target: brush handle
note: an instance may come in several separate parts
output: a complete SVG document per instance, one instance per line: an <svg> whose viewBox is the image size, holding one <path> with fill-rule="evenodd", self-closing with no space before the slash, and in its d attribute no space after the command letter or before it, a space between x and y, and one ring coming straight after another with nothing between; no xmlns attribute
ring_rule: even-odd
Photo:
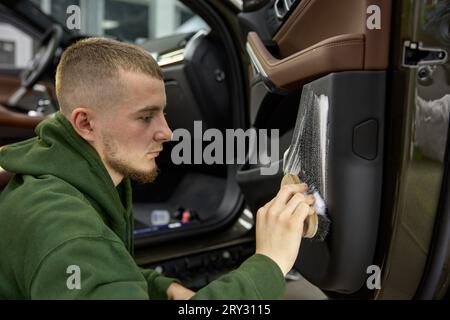
<svg viewBox="0 0 450 320"><path fill-rule="evenodd" d="M313 213L306 218L304 222L303 235L304 238L312 238L316 235L318 228L318 217L316 212ZM302 182L297 175L290 174L286 174L282 179L281 184L281 186L285 185L294 184L301 184Z"/></svg>

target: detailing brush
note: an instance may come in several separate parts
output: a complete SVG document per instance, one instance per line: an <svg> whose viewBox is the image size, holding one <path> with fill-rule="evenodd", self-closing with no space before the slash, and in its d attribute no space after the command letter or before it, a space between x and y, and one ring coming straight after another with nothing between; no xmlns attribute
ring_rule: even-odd
<svg viewBox="0 0 450 320"><path fill-rule="evenodd" d="M324 241L328 233L331 223L326 213L326 172L326 158L328 143L327 134L328 98L323 95L317 97L311 89L304 88L293 134L290 146L284 154L283 168L284 176L280 185L293 184L298 184L304 182L308 185L308 190L307 194L312 194L315 199L314 209L315 213L309 215L305 221L303 237L308 238L313 238L319 241Z"/></svg>

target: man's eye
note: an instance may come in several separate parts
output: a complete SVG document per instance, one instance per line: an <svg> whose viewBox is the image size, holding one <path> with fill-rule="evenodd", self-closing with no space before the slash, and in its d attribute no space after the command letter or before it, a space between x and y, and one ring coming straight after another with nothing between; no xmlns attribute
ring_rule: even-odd
<svg viewBox="0 0 450 320"><path fill-rule="evenodd" d="M152 117L153 116L147 116L139 118L141 120L147 123L151 121Z"/></svg>

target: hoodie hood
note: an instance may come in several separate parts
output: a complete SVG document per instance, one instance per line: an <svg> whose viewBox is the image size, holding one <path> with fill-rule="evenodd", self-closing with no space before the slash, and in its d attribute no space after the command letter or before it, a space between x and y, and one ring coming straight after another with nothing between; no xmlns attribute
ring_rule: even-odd
<svg viewBox="0 0 450 320"><path fill-rule="evenodd" d="M131 246L128 233L132 202L131 197L131 188L129 179L124 179L120 185L116 188L109 174L95 149L75 132L71 124L61 113L57 112L55 117L42 121L36 128L37 137L4 147L0 152L0 166L12 173L23 175L29 175L37 177L44 175L51 175L63 180L83 193L92 206L99 212L117 235L126 243Z"/></svg>

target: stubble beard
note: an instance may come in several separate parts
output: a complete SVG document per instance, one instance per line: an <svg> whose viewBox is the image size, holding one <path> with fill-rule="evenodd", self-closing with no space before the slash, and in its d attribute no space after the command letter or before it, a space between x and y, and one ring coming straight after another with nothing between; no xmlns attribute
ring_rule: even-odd
<svg viewBox="0 0 450 320"><path fill-rule="evenodd" d="M140 170L135 168L127 161L116 156L118 147L110 136L103 134L104 155L104 159L108 166L123 176L131 179L140 183L150 183L154 181L158 175L159 170L155 162L155 167L150 170Z"/></svg>

